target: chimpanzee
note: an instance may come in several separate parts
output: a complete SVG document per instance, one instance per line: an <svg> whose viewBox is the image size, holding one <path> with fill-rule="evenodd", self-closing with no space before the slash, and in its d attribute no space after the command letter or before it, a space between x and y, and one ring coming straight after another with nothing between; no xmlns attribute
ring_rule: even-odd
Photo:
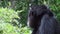
<svg viewBox="0 0 60 34"><path fill-rule="evenodd" d="M55 17L54 16L54 15L50 9L48 8L46 7L48 6L42 5L32 5L30 9L29 8L28 17L28 24L27 22L28 26L29 26L33 29L32 34L60 34L60 26L59 26L57 21Z"/></svg>

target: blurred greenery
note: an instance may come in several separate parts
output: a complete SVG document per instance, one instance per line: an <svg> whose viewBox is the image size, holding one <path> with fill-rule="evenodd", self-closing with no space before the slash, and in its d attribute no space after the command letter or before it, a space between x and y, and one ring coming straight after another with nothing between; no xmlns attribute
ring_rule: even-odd
<svg viewBox="0 0 60 34"><path fill-rule="evenodd" d="M59 23L60 23L60 0L0 0L0 34L31 34L31 29L28 27L27 26L26 22L27 24L27 16L29 5L30 3L35 4L39 4L37 5L43 4L47 5L52 11L55 15Z"/></svg>

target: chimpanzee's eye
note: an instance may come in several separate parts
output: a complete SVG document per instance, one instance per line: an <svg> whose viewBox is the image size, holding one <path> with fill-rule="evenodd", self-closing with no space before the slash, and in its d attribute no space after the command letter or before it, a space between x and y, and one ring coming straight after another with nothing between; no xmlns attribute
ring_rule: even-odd
<svg viewBox="0 0 60 34"><path fill-rule="evenodd" d="M32 12L31 14L33 15L35 13Z"/></svg>
<svg viewBox="0 0 60 34"><path fill-rule="evenodd" d="M35 13L31 12L30 11L29 16L33 16L34 14Z"/></svg>

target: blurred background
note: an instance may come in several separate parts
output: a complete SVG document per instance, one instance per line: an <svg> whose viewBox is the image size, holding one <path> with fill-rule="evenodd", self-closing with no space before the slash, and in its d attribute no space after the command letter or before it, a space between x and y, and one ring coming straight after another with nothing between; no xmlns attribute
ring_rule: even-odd
<svg viewBox="0 0 60 34"><path fill-rule="evenodd" d="M0 0L0 34L30 34L31 32L30 28L28 28L26 22L27 24L27 18L29 5L30 3L33 4L39 4L37 5L43 4L47 5L52 11L55 15L59 23L60 21L60 0Z"/></svg>

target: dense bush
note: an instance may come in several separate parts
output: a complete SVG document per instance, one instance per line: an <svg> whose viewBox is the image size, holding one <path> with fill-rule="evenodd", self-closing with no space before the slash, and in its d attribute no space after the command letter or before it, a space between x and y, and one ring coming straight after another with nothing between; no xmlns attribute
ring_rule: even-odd
<svg viewBox="0 0 60 34"><path fill-rule="evenodd" d="M18 16L17 11L16 13L13 9L5 8L0 8L0 19L5 22L7 23L12 22L13 17L14 18L18 18Z"/></svg>
<svg viewBox="0 0 60 34"><path fill-rule="evenodd" d="M20 23L14 18L16 18L20 19L20 16L18 16L18 13L22 12L22 10L20 11L14 11L13 9L7 8L0 8L0 34L26 34L31 33L30 29L26 27L22 27L14 26L14 24L17 25ZM21 25L22 25L22 24L21 23Z"/></svg>
<svg viewBox="0 0 60 34"><path fill-rule="evenodd" d="M14 22L13 18L18 18L17 11L16 13L13 9L5 8L0 8L0 33L3 34L20 34L20 31L18 27L13 26L13 25L12 22L13 24L12 19ZM16 23L17 23L17 22L16 21Z"/></svg>
<svg viewBox="0 0 60 34"><path fill-rule="evenodd" d="M20 34L31 34L31 32L30 28L26 27L24 27L20 29Z"/></svg>

